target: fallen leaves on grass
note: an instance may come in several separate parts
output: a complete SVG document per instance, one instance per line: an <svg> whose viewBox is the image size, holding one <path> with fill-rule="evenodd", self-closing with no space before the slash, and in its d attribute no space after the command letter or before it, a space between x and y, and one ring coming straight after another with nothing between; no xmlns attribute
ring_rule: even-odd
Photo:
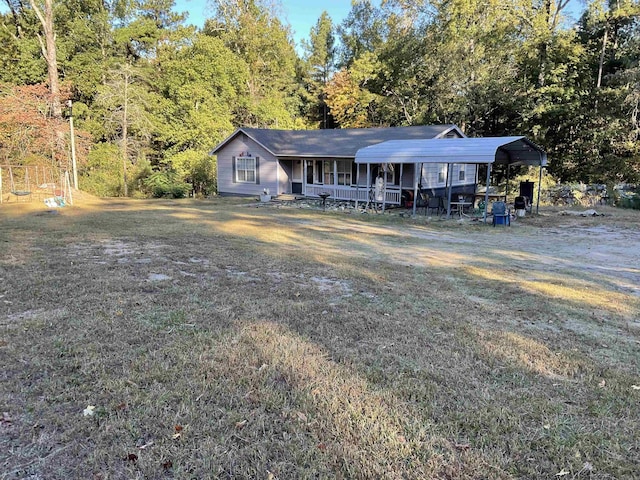
<svg viewBox="0 0 640 480"><path fill-rule="evenodd" d="M570 474L570 471L567 470L563 468L563 469L554 476L559 477L563 477Z"/></svg>
<svg viewBox="0 0 640 480"><path fill-rule="evenodd" d="M88 416L93 416L95 412L94 412L96 407L93 405L88 405L83 411L83 416L87 417Z"/></svg>

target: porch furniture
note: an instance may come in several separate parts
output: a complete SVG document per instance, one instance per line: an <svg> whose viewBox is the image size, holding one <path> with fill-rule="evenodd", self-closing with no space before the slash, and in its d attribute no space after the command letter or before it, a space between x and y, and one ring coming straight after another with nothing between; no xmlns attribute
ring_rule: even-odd
<svg viewBox="0 0 640 480"><path fill-rule="evenodd" d="M429 196L425 193L423 192L419 192L418 194L416 206L416 214L418 209L424 209L425 215L427 214L427 210L429 205L429 200L430 200Z"/></svg>
<svg viewBox="0 0 640 480"><path fill-rule="evenodd" d="M493 226L500 225L510 226L510 213L506 207L505 203L501 201L497 201L492 204L492 209L493 223L492 221Z"/></svg>
<svg viewBox="0 0 640 480"><path fill-rule="evenodd" d="M428 215L429 210L434 210L434 208L439 216L444 210L444 201L442 197L437 196L433 196L428 198L428 202L426 210Z"/></svg>
<svg viewBox="0 0 640 480"><path fill-rule="evenodd" d="M329 193L325 192L321 193L318 196L322 198L323 211L326 211L326 199L331 196Z"/></svg>
<svg viewBox="0 0 640 480"><path fill-rule="evenodd" d="M472 205L472 202L468 201L459 201L455 202L451 202L452 210L455 212L457 212L459 217L463 217L465 207L468 207Z"/></svg>
<svg viewBox="0 0 640 480"><path fill-rule="evenodd" d="M514 208L518 217L524 217L525 213L529 208L528 201L527 197L523 196L519 196L515 198L514 203Z"/></svg>

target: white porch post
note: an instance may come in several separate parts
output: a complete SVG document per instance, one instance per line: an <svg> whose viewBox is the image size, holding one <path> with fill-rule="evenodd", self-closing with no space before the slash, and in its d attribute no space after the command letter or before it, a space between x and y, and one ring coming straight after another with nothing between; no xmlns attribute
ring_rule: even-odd
<svg viewBox="0 0 640 480"><path fill-rule="evenodd" d="M359 164L356 163L356 192L355 207L356 211L358 210L359 192L360 171Z"/></svg>
<svg viewBox="0 0 640 480"><path fill-rule="evenodd" d="M302 180L302 196L306 196L307 176L307 160L302 160L303 165L302 172L303 177Z"/></svg>

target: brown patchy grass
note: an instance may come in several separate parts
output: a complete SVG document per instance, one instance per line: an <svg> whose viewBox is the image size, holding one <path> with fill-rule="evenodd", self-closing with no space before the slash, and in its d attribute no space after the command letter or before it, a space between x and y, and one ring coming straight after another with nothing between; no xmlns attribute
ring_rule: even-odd
<svg viewBox="0 0 640 480"><path fill-rule="evenodd" d="M84 200L84 204L49 215L36 205L0 205L0 365L0 479L257 478L440 478L444 479L637 478L640 461L639 426L640 376L639 267L638 213L609 210L610 216L586 219L561 217L551 210L506 229L473 224L255 207L247 198L210 201ZM95 406L93 416L82 415L88 405Z"/></svg>

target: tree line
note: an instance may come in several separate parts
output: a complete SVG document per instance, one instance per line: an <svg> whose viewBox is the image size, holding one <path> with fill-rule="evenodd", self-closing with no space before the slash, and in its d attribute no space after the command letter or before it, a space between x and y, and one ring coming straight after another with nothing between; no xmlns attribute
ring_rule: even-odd
<svg viewBox="0 0 640 480"><path fill-rule="evenodd" d="M607 182L640 181L640 2L636 0L588 0L583 13L575 25L566 18L567 0L384 0L380 6L368 0L354 0L349 15L337 25L324 11L297 53L289 26L280 18L279 7L266 0L211 0L211 16L200 29L186 24L186 14L174 12L174 0L3 0L8 8L0 20L0 164L66 164L69 156L66 102L71 99L79 142L80 187L101 195L175 195L215 193L215 162L208 152L238 126L273 128L341 128L456 123L470 136L526 135L549 152L550 172L561 181Z"/></svg>

